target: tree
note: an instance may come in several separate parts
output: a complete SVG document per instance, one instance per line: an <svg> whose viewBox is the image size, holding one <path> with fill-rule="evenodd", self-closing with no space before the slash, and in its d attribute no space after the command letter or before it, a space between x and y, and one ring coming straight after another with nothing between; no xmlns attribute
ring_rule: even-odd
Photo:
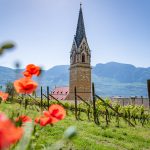
<svg viewBox="0 0 150 150"><path fill-rule="evenodd" d="M16 96L16 92L14 86L12 82L8 82L7 81L6 86L5 92L9 94L9 96L11 96L12 100L15 94Z"/></svg>

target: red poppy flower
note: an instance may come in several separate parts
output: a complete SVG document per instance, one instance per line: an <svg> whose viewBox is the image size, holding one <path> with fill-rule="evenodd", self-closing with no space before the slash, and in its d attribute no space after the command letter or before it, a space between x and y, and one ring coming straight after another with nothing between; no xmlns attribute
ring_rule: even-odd
<svg viewBox="0 0 150 150"><path fill-rule="evenodd" d="M21 115L23 116L19 116L18 119L17 117L15 121L18 122L24 123L28 122L32 122L32 120L29 116Z"/></svg>
<svg viewBox="0 0 150 150"><path fill-rule="evenodd" d="M4 114L0 114L1 117L0 118L4 118L2 119L0 119L0 148L1 150L4 149L8 148L10 145L15 143L22 137L23 133L23 129L19 127L16 127L9 119L5 118L6 117L2 115Z"/></svg>
<svg viewBox="0 0 150 150"><path fill-rule="evenodd" d="M25 71L24 70L23 74L26 78L27 77L31 78L32 76L29 72Z"/></svg>
<svg viewBox="0 0 150 150"><path fill-rule="evenodd" d="M40 122L40 117L36 117L34 121L36 123L34 124L39 124Z"/></svg>
<svg viewBox="0 0 150 150"><path fill-rule="evenodd" d="M3 93L5 92L0 91L0 96L4 102L5 101L6 101L9 95L8 93Z"/></svg>
<svg viewBox="0 0 150 150"><path fill-rule="evenodd" d="M48 124L52 124L52 118L43 116L42 115L39 119L38 123L42 126L46 126Z"/></svg>
<svg viewBox="0 0 150 150"><path fill-rule="evenodd" d="M36 117L35 122L40 124L42 126L46 126L48 124L53 124L65 118L66 114L66 113L65 109L61 106L56 104L54 104L50 106L48 111L43 111L44 116L39 117L41 118L37 118Z"/></svg>
<svg viewBox="0 0 150 150"><path fill-rule="evenodd" d="M23 94L30 94L34 91L35 91L38 85L38 84L29 78L22 78L18 80L17 79L14 83L14 86L17 92Z"/></svg>
<svg viewBox="0 0 150 150"><path fill-rule="evenodd" d="M43 112L46 117L51 117L52 119L52 123L55 123L59 121L60 120L64 119L66 115L66 111L65 110L62 106L57 104L54 104L50 106L48 111L45 111Z"/></svg>
<svg viewBox="0 0 150 150"><path fill-rule="evenodd" d="M31 75L36 75L36 76L39 76L41 72L41 68L39 66L36 66L34 64L29 64L29 65L27 65L27 67L26 67L26 72L28 72L29 74L31 74ZM27 73L26 73L27 74Z"/></svg>

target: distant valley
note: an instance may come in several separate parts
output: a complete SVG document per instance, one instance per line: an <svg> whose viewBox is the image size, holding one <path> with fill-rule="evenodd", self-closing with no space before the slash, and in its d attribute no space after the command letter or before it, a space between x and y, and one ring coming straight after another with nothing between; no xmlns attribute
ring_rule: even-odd
<svg viewBox="0 0 150 150"><path fill-rule="evenodd" d="M147 96L147 79L150 79L150 67L146 68L136 67L132 65L128 64L124 64L115 62L108 62L110 63L102 64L100 63L95 66L92 67L92 80L95 84L97 94L103 96L127 96L125 97L132 96ZM39 84L40 85L45 86L43 87L49 86L51 90L56 86L68 86L69 84L69 65L58 65L60 66L55 66L51 68L48 70L43 71L43 72L40 78L35 78L35 79ZM16 79L22 77L21 72L24 70L17 70L5 67L0 66L0 85L4 86L7 82L12 82Z"/></svg>

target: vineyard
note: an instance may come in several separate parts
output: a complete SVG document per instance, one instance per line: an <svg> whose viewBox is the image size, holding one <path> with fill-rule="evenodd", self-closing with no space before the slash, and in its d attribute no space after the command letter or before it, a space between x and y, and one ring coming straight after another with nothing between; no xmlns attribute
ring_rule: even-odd
<svg viewBox="0 0 150 150"><path fill-rule="evenodd" d="M106 105L105 105L100 101L96 101L96 107L97 105L96 113L97 117L96 118L96 123L94 123L94 118L92 105L90 105L90 109L85 103L80 102L78 105L77 118L75 118L75 107L74 103L66 102L62 103L58 101L52 100L49 103L49 105L56 104L63 105L67 112L67 115L65 119L59 122L53 126L48 126L44 127L36 126L36 131L30 138L30 143L28 149L86 149L116 150L125 149L135 150L150 149L150 141L149 126L150 128L149 119L149 110L144 110L144 106L131 106L133 105L123 107L115 103L113 105L109 99L105 99ZM27 96L21 103L16 103L18 99L15 99L15 101L10 100L5 103L1 103L1 111L5 112L10 118L15 118L23 114L27 115L34 119L37 115L41 114L41 110L47 110L47 99L43 99L43 107L33 104L35 101ZM69 126L75 126L77 131L77 133L74 137L70 139L64 140L63 136L65 131ZM116 110L122 115L120 116L110 109L107 104L111 105ZM124 117L130 121L134 126L134 127L125 120ZM29 105L29 102L32 102L32 105ZM40 102L40 99L35 100Z"/></svg>
<svg viewBox="0 0 150 150"><path fill-rule="evenodd" d="M120 126L120 122L124 121L128 126L134 127L138 125L145 126L150 126L150 110L146 108L142 105L129 105L123 106L119 103L117 101L113 102L109 98L103 99L99 97L99 100L97 97L94 102L90 102L82 100L77 100L69 102L69 100L67 101L63 101L55 99L51 100L49 100L47 96L43 94L44 98L42 96L42 100L39 98L34 98L30 95L24 95L17 97L12 100L11 99L8 101L15 103L19 103L19 105L23 107L26 111L27 108L33 109L39 111L41 111L45 109L48 109L51 104L59 104L63 106L66 110L71 111L72 111L76 120L83 120L82 116L83 116L84 113L84 120L86 115L86 120L93 122L98 125L100 125L105 122L106 127L107 126L111 126L111 121L112 123L114 119L116 123L117 128L118 127Z"/></svg>

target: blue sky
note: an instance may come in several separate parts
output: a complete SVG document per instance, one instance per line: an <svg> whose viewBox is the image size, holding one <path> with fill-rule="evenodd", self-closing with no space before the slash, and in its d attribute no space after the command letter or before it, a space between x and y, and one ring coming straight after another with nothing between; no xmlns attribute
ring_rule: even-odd
<svg viewBox="0 0 150 150"><path fill-rule="evenodd" d="M82 2L83 13L87 38L92 54L92 60L91 64L94 65L98 63L104 63L112 61L131 64L140 67L150 67L150 0L78 0L0 0L0 43L10 40L15 41L17 46L15 50L11 52L7 52L4 56L0 58L0 66L14 67L14 62L20 61L22 65L22 69L26 64L32 63L43 66L46 70L52 67L52 66L59 65L69 64L69 55L74 35L76 31L77 22L80 2Z"/></svg>

